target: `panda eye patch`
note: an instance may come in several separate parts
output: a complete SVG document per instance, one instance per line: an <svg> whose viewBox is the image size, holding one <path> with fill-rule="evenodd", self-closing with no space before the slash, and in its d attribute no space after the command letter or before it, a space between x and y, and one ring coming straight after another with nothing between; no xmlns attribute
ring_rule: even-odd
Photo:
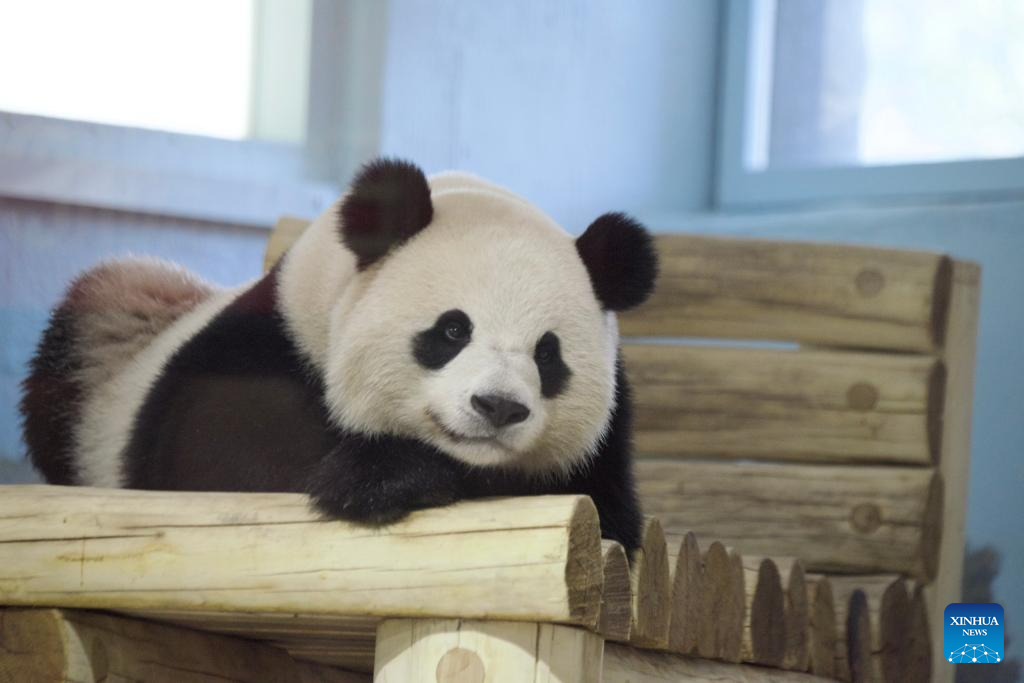
<svg viewBox="0 0 1024 683"><path fill-rule="evenodd" d="M432 327L418 333L413 339L413 354L418 363L425 368L436 370L441 368L458 355L465 346L469 344L472 332L472 324L468 316L461 310L453 309L439 315Z"/></svg>
<svg viewBox="0 0 1024 683"><path fill-rule="evenodd" d="M565 390L571 373L561 356L560 341L557 335L549 331L542 335L535 348L534 359L539 371L541 382L541 394L547 398L553 398Z"/></svg>

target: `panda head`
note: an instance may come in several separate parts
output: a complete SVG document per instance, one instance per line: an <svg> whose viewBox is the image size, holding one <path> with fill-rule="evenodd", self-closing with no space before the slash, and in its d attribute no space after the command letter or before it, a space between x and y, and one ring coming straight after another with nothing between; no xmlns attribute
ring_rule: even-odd
<svg viewBox="0 0 1024 683"><path fill-rule="evenodd" d="M381 159L364 167L339 205L335 228L340 241L354 257L354 274L331 314L326 368L326 400L333 418L346 429L419 438L469 465L514 467L535 472L563 472L585 461L605 433L615 403L618 336L615 313L639 305L652 291L657 269L654 247L646 230L624 214L604 214L575 240L542 212L512 193L465 174L444 174L428 180L414 164Z"/></svg>

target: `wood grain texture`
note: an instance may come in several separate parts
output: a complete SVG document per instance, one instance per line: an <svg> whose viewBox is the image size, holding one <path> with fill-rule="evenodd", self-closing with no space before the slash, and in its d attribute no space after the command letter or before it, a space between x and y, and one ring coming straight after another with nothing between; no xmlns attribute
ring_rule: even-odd
<svg viewBox="0 0 1024 683"><path fill-rule="evenodd" d="M614 541L602 540L603 568L603 585L600 614L598 622L598 631L605 639L622 642L629 642L633 614L633 597L629 563L623 547Z"/></svg>
<svg viewBox="0 0 1024 683"><path fill-rule="evenodd" d="M275 225L268 240L263 263L264 272L268 272L277 262L310 224L310 220L292 216L281 216Z"/></svg>
<svg viewBox="0 0 1024 683"><path fill-rule="evenodd" d="M669 562L665 535L658 519L646 516L644 523L641 547L635 551L631 569L631 581L633 600L633 614L630 632L630 643L638 647L664 649L668 646L669 623L671 616L671 584L669 578Z"/></svg>
<svg viewBox="0 0 1024 683"><path fill-rule="evenodd" d="M862 590L867 600L870 632L870 640L875 679L888 683L907 682L918 679L908 663L910 639L921 637L911 635L910 614L910 597L903 579L897 575L852 575L842 576L832 575L829 579L838 600L848 600L855 590Z"/></svg>
<svg viewBox="0 0 1024 683"><path fill-rule="evenodd" d="M872 655L871 633L869 607L865 593L859 589L855 589L847 596L836 596L836 611L838 646L836 650L836 678L850 683L878 683Z"/></svg>
<svg viewBox="0 0 1024 683"><path fill-rule="evenodd" d="M701 620L710 616L702 614L702 595L704 590L702 554L696 536L692 533L688 532L680 536L667 537L668 548L677 548L675 561L670 563L670 577L672 585L672 606L669 635L669 650L681 654L690 654L696 651Z"/></svg>
<svg viewBox="0 0 1024 683"><path fill-rule="evenodd" d="M784 661L787 635L785 617L785 599L779 569L775 562L769 558L743 557L743 564L745 608L741 655L743 661L777 668L781 668Z"/></svg>
<svg viewBox="0 0 1024 683"><path fill-rule="evenodd" d="M945 371L940 360L924 356L813 350L754 349L683 345L631 344L622 348L635 395L636 442L638 453L693 458L733 458L842 463L883 463L927 465L935 463L940 448Z"/></svg>
<svg viewBox="0 0 1024 683"><path fill-rule="evenodd" d="M952 279L950 259L936 254L821 243L788 242L681 235L661 235L656 238L661 264L657 290L645 305L620 317L623 334L630 336L665 336L786 340L826 346L932 352L943 347Z"/></svg>
<svg viewBox="0 0 1024 683"><path fill-rule="evenodd" d="M560 625L519 622L426 619L402 619L383 621L378 629L374 679L375 683L481 683L492 681L515 683L590 683L600 680L603 646L600 636L584 630Z"/></svg>
<svg viewBox="0 0 1024 683"><path fill-rule="evenodd" d="M808 577L806 582L808 593L809 614L808 635L808 671L816 675L831 678L836 677L837 619L834 598L830 582L827 577L815 575Z"/></svg>
<svg viewBox="0 0 1024 683"><path fill-rule="evenodd" d="M703 554L703 571L699 629L697 635L697 653L700 657L721 659L735 663L741 661L741 652L745 612L745 597L742 558L717 541L709 543Z"/></svg>
<svg viewBox="0 0 1024 683"><path fill-rule="evenodd" d="M658 516L669 533L692 530L703 544L715 538L747 554L800 557L808 570L847 572L893 572L928 578L936 572L942 509L942 477L931 468L696 462L671 459L642 459L636 463L637 480L647 512Z"/></svg>
<svg viewBox="0 0 1024 683"><path fill-rule="evenodd" d="M933 660L944 663L942 615L947 604L959 602L965 544L965 527L969 473L971 461L971 426L974 386L981 271L977 264L957 261L953 268L953 286L949 318L949 335L943 359L947 368L947 399L942 421L943 431L942 441L941 470L947 484L941 554L939 560L939 573L927 590L927 610L932 615L930 640L933 646ZM934 671L935 683L952 683L954 666L937 666Z"/></svg>
<svg viewBox="0 0 1024 683"><path fill-rule="evenodd" d="M212 681L239 681L273 680L285 683L346 683L369 682L369 676L295 660L283 651L265 644L105 614L73 610L0 608L0 680L9 682L50 681L96 682L103 681L145 681L155 683L208 683Z"/></svg>
<svg viewBox="0 0 1024 683"><path fill-rule="evenodd" d="M596 625L600 604L602 563L597 513L588 497L558 496L472 502L421 511L383 530L318 519L303 495L158 492L12 485L0 499L0 604L90 607L117 610L173 610L203 613L222 611L376 616L461 615Z"/></svg>
<svg viewBox="0 0 1024 683"><path fill-rule="evenodd" d="M826 683L829 679L802 673L749 665L741 665L682 656L674 654L644 651L613 643L607 643L604 650L603 683Z"/></svg>

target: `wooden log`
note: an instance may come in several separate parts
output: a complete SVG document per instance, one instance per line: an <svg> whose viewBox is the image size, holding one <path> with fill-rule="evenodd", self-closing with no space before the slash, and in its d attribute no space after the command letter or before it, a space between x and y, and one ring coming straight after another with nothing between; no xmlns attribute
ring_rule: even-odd
<svg viewBox="0 0 1024 683"><path fill-rule="evenodd" d="M311 222L302 218L291 216L281 216L275 225L268 240L263 263L264 272L268 272L292 245Z"/></svg>
<svg viewBox="0 0 1024 683"><path fill-rule="evenodd" d="M704 591L703 572L703 562L699 545L694 534L689 532L680 537L670 537L669 547L679 547L674 564L670 564L672 587L672 605L669 635L669 650L682 654L690 654L696 651L700 626L708 616L702 613L702 596Z"/></svg>
<svg viewBox="0 0 1024 683"><path fill-rule="evenodd" d="M160 492L37 486L10 486L0 500L0 604L93 607L115 610L175 610L202 613L221 611L362 616L451 615L575 623L596 626L603 577L598 518L590 499L582 496L558 496L472 502L420 511L383 530L317 519L304 495Z"/></svg>
<svg viewBox="0 0 1024 683"><path fill-rule="evenodd" d="M838 644L836 651L836 677L848 683L877 683L872 658L870 618L866 595L861 589L855 589L846 597L836 594L836 612Z"/></svg>
<svg viewBox="0 0 1024 683"><path fill-rule="evenodd" d="M600 680L602 661L603 641L598 635L584 630L561 625L520 622L449 620L435 619L402 619L383 621L378 631L375 661L374 683L455 683L493 681L517 683L589 683Z"/></svg>
<svg viewBox="0 0 1024 683"><path fill-rule="evenodd" d="M372 617L357 617L338 615L273 613L209 612L162 610L150 610L141 612L123 611L131 615L214 633L219 633L263 641L286 651L296 659L311 661L360 672L372 673L375 636L380 619Z"/></svg>
<svg viewBox="0 0 1024 683"><path fill-rule="evenodd" d="M946 657L935 659L934 654L936 648L943 649L943 642L932 643L933 626L929 618L929 606L931 599L924 585L916 584L909 590L910 598L909 617L907 621L906 656L904 660L904 680L910 683L927 683L941 677L940 670L954 667L935 666L933 662L946 662ZM934 621L943 622L940 617Z"/></svg>
<svg viewBox="0 0 1024 683"><path fill-rule="evenodd" d="M620 317L623 335L760 339L792 341L828 346L932 352L943 347L952 281L951 260L938 254L829 244L719 238L676 234L657 236L660 270L656 291L645 305Z"/></svg>
<svg viewBox="0 0 1024 683"><path fill-rule="evenodd" d="M809 611L808 640L808 670L813 674L827 678L836 678L837 621L835 605L831 584L827 577L816 575L807 579L807 584Z"/></svg>
<svg viewBox="0 0 1024 683"><path fill-rule="evenodd" d="M744 558L742 565L744 575L745 597L745 612L741 656L743 661L777 668L781 668L784 662L787 634L785 616L785 601L779 569L771 558Z"/></svg>
<svg viewBox="0 0 1024 683"><path fill-rule="evenodd" d="M941 529L942 478L932 469L887 467L785 465L754 463L708 463L662 459L642 459L636 463L637 480L647 511L658 516L670 533L691 529L702 543L715 539L751 554L800 557L809 570L847 572L896 572L925 578L935 575Z"/></svg>
<svg viewBox="0 0 1024 683"><path fill-rule="evenodd" d="M909 637L910 598L902 578L897 575L858 575L838 576L834 575L829 578L837 597L848 600L855 590L862 590L867 600L870 632L870 639L875 679L889 683L898 683L910 680L912 673L908 670L907 661Z"/></svg>
<svg viewBox="0 0 1024 683"><path fill-rule="evenodd" d="M639 453L690 458L740 458L840 463L846 462L927 465L936 462L940 448L945 372L942 362L930 357L901 354L855 353L834 351L727 348L707 346L632 344L622 348L636 398L636 442Z"/></svg>
<svg viewBox="0 0 1024 683"><path fill-rule="evenodd" d="M742 683L827 683L828 679L803 673L749 665L740 665L658 652L644 651L613 643L605 645L602 683Z"/></svg>
<svg viewBox="0 0 1024 683"><path fill-rule="evenodd" d="M241 681L264 680L300 683L353 683L370 680L368 676L295 660L283 651L265 644L105 614L73 610L0 608L0 681L144 681L158 683L197 683L215 680Z"/></svg>
<svg viewBox="0 0 1024 683"><path fill-rule="evenodd" d="M975 363L981 272L976 264L957 261L952 269L954 282L949 315L949 337L943 357L948 373L945 411L942 420L942 438L941 471L948 487L943 514L944 518L938 574L927 590L928 610L933 617L930 626L934 662L946 662L943 647L943 615L946 604L960 602L960 596L965 540L966 506L971 457L971 422L974 391ZM935 683L952 683L954 666L937 666L934 671Z"/></svg>
<svg viewBox="0 0 1024 683"><path fill-rule="evenodd" d="M631 628L633 596L631 584L630 567L626 554L622 546L614 541L602 540L603 566L603 587L598 625L598 632L607 640L629 642Z"/></svg>
<svg viewBox="0 0 1024 683"><path fill-rule="evenodd" d="M647 517L644 523L641 547L635 551L631 571L631 581L633 606L630 633L630 643L638 647L661 649L668 648L669 623L671 616L671 584L669 580L669 563L665 536L659 519Z"/></svg>
<svg viewBox="0 0 1024 683"><path fill-rule="evenodd" d="M740 660L740 655L745 609L741 558L729 552L719 541L710 543L703 555L703 569L700 614L701 621L697 637L697 654L704 658L718 658L735 662Z"/></svg>

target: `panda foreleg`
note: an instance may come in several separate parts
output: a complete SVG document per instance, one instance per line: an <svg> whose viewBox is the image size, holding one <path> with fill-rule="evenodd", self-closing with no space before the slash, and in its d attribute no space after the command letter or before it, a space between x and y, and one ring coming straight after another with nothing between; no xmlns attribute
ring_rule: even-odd
<svg viewBox="0 0 1024 683"><path fill-rule="evenodd" d="M306 489L318 510L328 516L355 522L378 525L395 522L414 510L449 504L464 497L463 470L455 460L417 440L385 436L370 436L347 434L341 437L337 446L318 463L307 481Z"/></svg>

